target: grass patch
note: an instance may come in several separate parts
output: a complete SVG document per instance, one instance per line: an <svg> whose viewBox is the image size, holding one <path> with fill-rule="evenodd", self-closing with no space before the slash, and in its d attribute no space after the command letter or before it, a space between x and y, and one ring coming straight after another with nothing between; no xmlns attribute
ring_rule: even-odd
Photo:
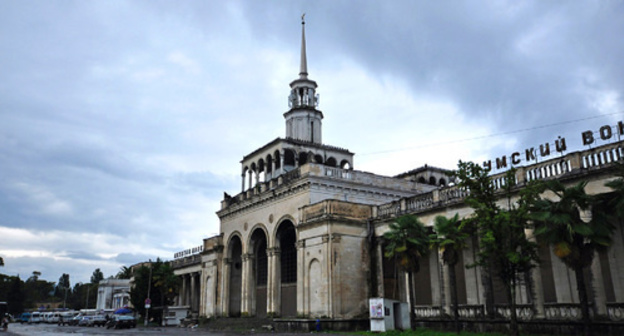
<svg viewBox="0 0 624 336"><path fill-rule="evenodd" d="M423 328L417 328L417 329L405 331L390 331L382 333L376 332L366 331L354 333L359 335L374 336L440 336L457 336L458 334L454 332L442 331L437 331L429 329ZM485 333L479 332L469 332L463 331L458 335L465 336L507 336L507 334L494 332L489 332Z"/></svg>

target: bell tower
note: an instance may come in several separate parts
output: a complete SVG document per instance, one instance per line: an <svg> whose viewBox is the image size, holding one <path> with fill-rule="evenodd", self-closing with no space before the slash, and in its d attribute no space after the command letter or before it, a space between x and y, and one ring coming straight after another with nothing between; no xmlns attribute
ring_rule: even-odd
<svg viewBox="0 0 624 336"><path fill-rule="evenodd" d="M323 116L322 112L316 109L320 98L316 92L317 85L315 81L308 79L305 33L305 13L302 19L301 56L299 77L290 83L291 90L288 100L290 110L284 114L286 125L286 138L299 140L317 144L322 144L322 122Z"/></svg>

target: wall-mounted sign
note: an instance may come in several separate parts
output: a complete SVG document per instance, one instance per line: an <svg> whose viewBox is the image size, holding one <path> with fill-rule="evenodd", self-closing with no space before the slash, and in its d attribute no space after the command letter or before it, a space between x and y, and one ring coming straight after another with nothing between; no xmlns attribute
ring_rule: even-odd
<svg viewBox="0 0 624 336"><path fill-rule="evenodd" d="M203 252L203 245L201 245L196 247L195 247L178 252L174 254L174 259L177 259L196 254Z"/></svg>
<svg viewBox="0 0 624 336"><path fill-rule="evenodd" d="M504 156L491 160L485 161L482 166L489 171L493 169L506 169L509 165L514 166L524 162L538 161L538 158L543 158L548 157L554 152L563 154L567 150L566 139L560 136L554 141L554 147L549 143L541 144L538 148L534 147L528 148L523 151L517 151L508 156ZM603 141L608 141L617 136L619 141L620 136L624 135L624 122L620 121L614 126L606 125L602 126L596 133L590 130L581 133L581 138L583 146L589 146L595 143L599 139Z"/></svg>

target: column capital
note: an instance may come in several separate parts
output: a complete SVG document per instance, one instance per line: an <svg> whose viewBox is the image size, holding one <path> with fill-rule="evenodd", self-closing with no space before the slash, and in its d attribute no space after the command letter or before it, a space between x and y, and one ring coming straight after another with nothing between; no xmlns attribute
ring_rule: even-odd
<svg viewBox="0 0 624 336"><path fill-rule="evenodd" d="M279 256L281 253L281 251L279 247L271 247L273 248L268 248L266 249L268 257L269 256Z"/></svg>
<svg viewBox="0 0 624 336"><path fill-rule="evenodd" d="M230 258L223 258L223 260L224 264L229 265L231 265L232 261L232 259Z"/></svg>
<svg viewBox="0 0 624 336"><path fill-rule="evenodd" d="M300 240L295 243L295 247L298 249L305 248L305 240Z"/></svg>
<svg viewBox="0 0 624 336"><path fill-rule="evenodd" d="M250 260L252 260L256 257L251 253L245 253L247 254L243 254L242 257L243 262L246 262Z"/></svg>

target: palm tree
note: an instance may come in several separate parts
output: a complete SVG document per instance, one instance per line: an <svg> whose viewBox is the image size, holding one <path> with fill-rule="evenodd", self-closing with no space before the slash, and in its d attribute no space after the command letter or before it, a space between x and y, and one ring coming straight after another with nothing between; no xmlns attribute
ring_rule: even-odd
<svg viewBox="0 0 624 336"><path fill-rule="evenodd" d="M450 290L450 295L452 307L452 311L455 324L456 333L460 333L459 315L458 308L457 291L455 265L458 263L461 250L466 246L466 240L469 236L460 224L459 215L455 214L456 215L449 219L444 216L436 216L434 226L436 234L432 237L435 243L442 252L442 260L447 265L449 270Z"/></svg>
<svg viewBox="0 0 624 336"><path fill-rule="evenodd" d="M389 231L385 233L383 237L387 242L384 255L388 258L394 258L398 267L402 270L408 272L409 284L408 292L413 301L413 273L419 271L420 267L420 258L427 256L430 250L431 241L431 237L424 225L416 216L410 215L405 215L395 219L397 220L389 225ZM410 307L410 316L414 313Z"/></svg>
<svg viewBox="0 0 624 336"><path fill-rule="evenodd" d="M559 200L554 201L542 198L534 201L533 206L533 216L537 225L535 234L546 242L552 245L554 254L562 260L566 266L574 271L576 279L585 335L590 335L590 323L589 308L587 291L583 274L584 269L591 265L593 257L595 251L609 247L611 243L611 238L614 228L598 208L605 204L596 197L585 193L586 181L581 182L567 189L559 180L546 181L546 188L555 194ZM587 222L582 219L582 212L592 209L594 207L592 218Z"/></svg>
<svg viewBox="0 0 624 336"><path fill-rule="evenodd" d="M131 279L132 277L132 269L126 266L122 266L119 271L116 275L116 278L119 279Z"/></svg>

